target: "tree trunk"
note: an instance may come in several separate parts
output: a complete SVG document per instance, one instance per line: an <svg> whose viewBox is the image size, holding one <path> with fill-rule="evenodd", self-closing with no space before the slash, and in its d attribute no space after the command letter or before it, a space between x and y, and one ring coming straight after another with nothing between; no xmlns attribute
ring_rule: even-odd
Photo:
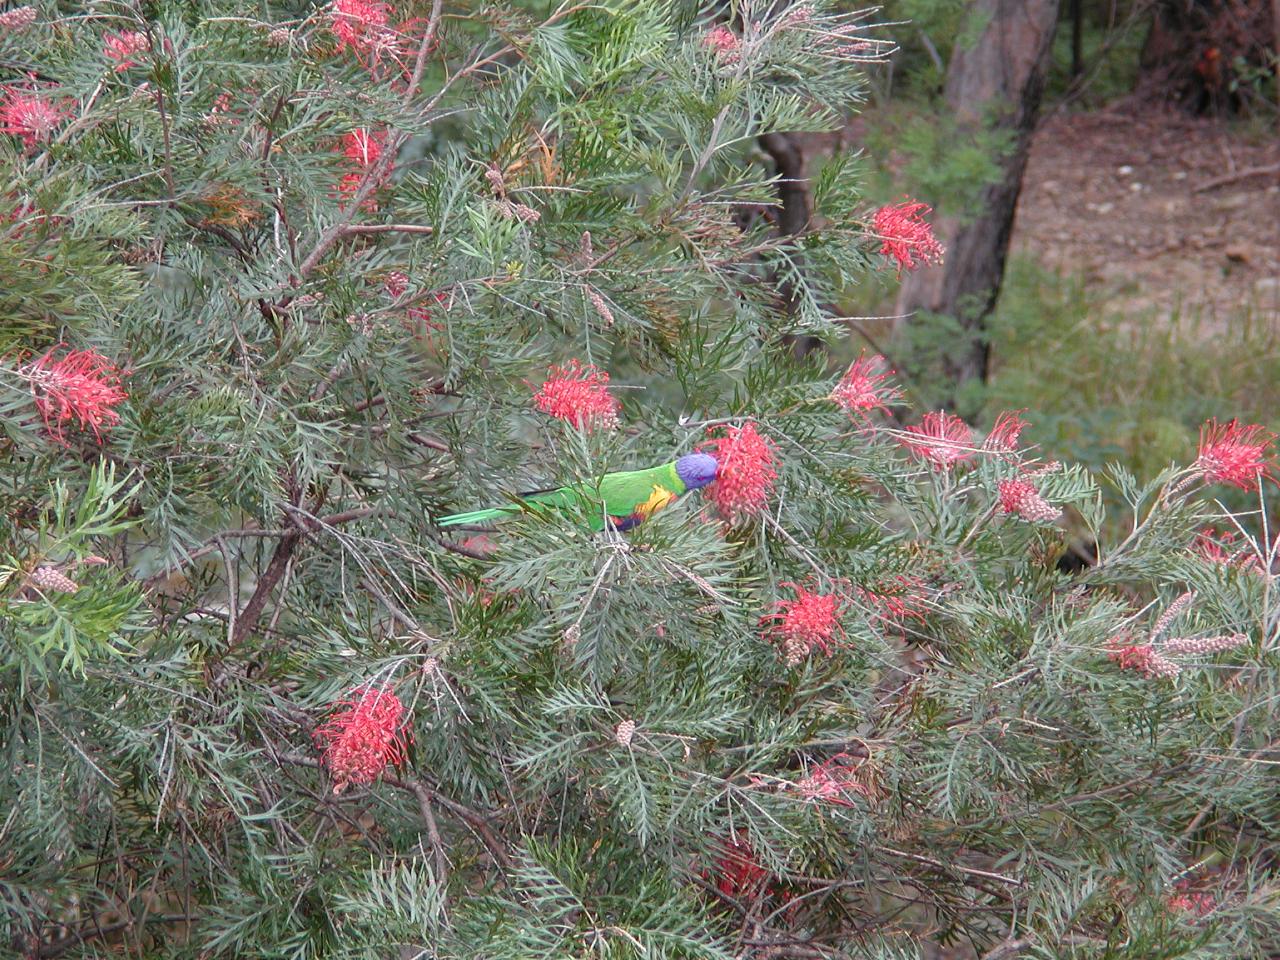
<svg viewBox="0 0 1280 960"><path fill-rule="evenodd" d="M777 229L780 236L800 236L808 231L812 214L812 201L806 166L804 145L799 134L773 132L761 135L758 139L761 147L773 161L778 181L779 206L777 216ZM796 358L802 358L826 346L820 338L807 335L785 335L784 340L792 349ZM794 291L784 284L780 289L780 296L786 301L788 312L793 308Z"/></svg>
<svg viewBox="0 0 1280 960"><path fill-rule="evenodd" d="M1083 61L1083 0L1070 0L1071 42L1071 62L1070 75L1073 82L1078 81L1083 75L1084 70Z"/></svg>
<svg viewBox="0 0 1280 960"><path fill-rule="evenodd" d="M1272 17L1273 45L1272 54L1274 59L1275 75L1275 86L1276 106L1280 111L1280 0L1272 0Z"/></svg>
<svg viewBox="0 0 1280 960"><path fill-rule="evenodd" d="M944 100L962 128L1006 130L1014 136L1011 150L1002 160L1003 178L983 191L981 215L964 224L942 211L934 220L934 230L946 249L944 266L909 274L901 287L896 312L903 316L921 310L956 318L966 333L958 342L944 351L944 370L956 388L970 380L986 381L989 351L984 329L1001 287L1016 206L1032 134L1036 122L1059 11L1059 0L972 0L970 19L985 26L973 44L957 43L948 68Z"/></svg>
<svg viewBox="0 0 1280 960"><path fill-rule="evenodd" d="M1261 105L1247 102L1252 90L1240 72L1240 65L1247 65L1247 72L1269 65L1275 43L1280 42L1280 2L1264 0L1158 0L1141 56L1139 90L1149 96L1171 99L1196 113L1223 114Z"/></svg>

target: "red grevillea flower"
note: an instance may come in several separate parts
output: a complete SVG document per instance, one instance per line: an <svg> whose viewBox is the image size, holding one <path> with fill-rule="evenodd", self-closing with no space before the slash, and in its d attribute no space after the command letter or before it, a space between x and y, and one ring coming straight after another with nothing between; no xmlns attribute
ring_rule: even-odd
<svg viewBox="0 0 1280 960"><path fill-rule="evenodd" d="M1128 637L1118 637L1110 641L1106 656L1121 668L1136 671L1149 678L1175 678L1181 671L1180 665L1163 654L1152 643L1143 643L1139 644L1127 643Z"/></svg>
<svg viewBox="0 0 1280 960"><path fill-rule="evenodd" d="M1060 510L1044 499L1031 481L1019 478L998 481L998 494L1000 505L1006 514L1017 514L1029 521L1052 521L1060 515Z"/></svg>
<svg viewBox="0 0 1280 960"><path fill-rule="evenodd" d="M1232 567L1261 575L1266 575L1266 566L1259 555L1247 547L1233 551L1236 539L1235 533L1231 531L1219 532L1211 528L1205 528L1198 532L1192 547L1194 553L1211 563L1226 567Z"/></svg>
<svg viewBox="0 0 1280 960"><path fill-rule="evenodd" d="M770 872L759 862L749 841L735 832L733 835L720 841L719 846L720 852L715 861L714 879L717 888L724 896L735 899L743 898L752 899L765 891Z"/></svg>
<svg viewBox="0 0 1280 960"><path fill-rule="evenodd" d="M1242 426L1236 418L1224 424L1211 420L1202 426L1198 455L1194 466L1207 482L1228 484L1247 491L1257 490L1262 478L1273 478L1273 465L1268 458L1268 449L1277 436L1256 424Z"/></svg>
<svg viewBox="0 0 1280 960"><path fill-rule="evenodd" d="M948 469L955 463L971 458L975 451L971 429L960 417L941 411L932 411L925 414L920 424L906 428L907 435L899 439L914 455L930 463L934 469Z"/></svg>
<svg viewBox="0 0 1280 960"><path fill-rule="evenodd" d="M405 759L405 749L403 723L405 711L398 697L390 689L366 686L356 688L336 704L337 708L325 723L316 729L316 737L323 745L323 761L335 780L334 794L341 793L349 784L366 784L375 781L389 765L400 765Z"/></svg>
<svg viewBox="0 0 1280 960"><path fill-rule="evenodd" d="M1195 917L1202 917L1212 912L1216 907L1216 903L1211 894L1201 891L1187 891L1173 894L1168 899L1167 903L1170 910L1191 915Z"/></svg>
<svg viewBox="0 0 1280 960"><path fill-rule="evenodd" d="M984 441L984 448L997 453L1008 454L1016 453L1018 448L1018 441L1021 433L1028 425L1020 416L1021 411L1005 412L1000 413Z"/></svg>
<svg viewBox="0 0 1280 960"><path fill-rule="evenodd" d="M440 330L444 327L440 322L433 320L431 311L421 306L410 306L406 312L410 328L424 328L428 330ZM392 298L398 300L408 291L410 280L407 274L400 271L391 271L384 279L384 288ZM449 298L445 291L436 291L428 295L438 304L446 305Z"/></svg>
<svg viewBox="0 0 1280 960"><path fill-rule="evenodd" d="M10 86L4 92L4 98L0 106L0 132L21 138L27 150L31 150L40 142L48 141L59 124L68 117L64 100L56 102L49 97Z"/></svg>
<svg viewBox="0 0 1280 960"><path fill-rule="evenodd" d="M0 224L12 224L6 231L8 236L13 239L21 238L29 229L45 226L52 228L60 225L65 222L65 218L48 214L36 206L34 202L24 199L19 200L10 195L6 200L15 203L5 212L0 212Z"/></svg>
<svg viewBox="0 0 1280 960"><path fill-rule="evenodd" d="M854 806L847 796L850 792L870 797L872 790L858 776L860 763L848 753L840 753L821 763L810 768L808 775L795 783L796 789L806 800L825 801L841 806Z"/></svg>
<svg viewBox="0 0 1280 960"><path fill-rule="evenodd" d="M1226 544L1231 544L1235 539L1234 533L1230 532L1221 533L1207 526L1197 533L1193 546L1193 551L1207 561L1220 565L1229 565L1232 560L1232 555L1227 548Z"/></svg>
<svg viewBox="0 0 1280 960"><path fill-rule="evenodd" d="M377 132L371 132L364 128L359 128L344 135L342 139L343 154L362 168L368 168L377 162L381 157L385 143L386 135L385 131Z"/></svg>
<svg viewBox="0 0 1280 960"><path fill-rule="evenodd" d="M386 131L372 132L364 128L359 128L344 135L341 142L342 152L354 168L342 176L339 182L339 194L346 199L355 195L371 169L382 157L385 147L387 135ZM365 209L376 209L378 203L371 197L367 197L362 206ZM390 169L381 172L377 185L379 186L390 177Z"/></svg>
<svg viewBox="0 0 1280 960"><path fill-rule="evenodd" d="M330 27L337 39L339 51L350 49L359 56L365 54L382 41L383 34L388 32L392 9L390 4L376 0L334 0L329 9Z"/></svg>
<svg viewBox="0 0 1280 960"><path fill-rule="evenodd" d="M881 254L896 261L899 275L903 269L912 270L923 264L941 262L944 250L934 235L930 224L923 219L922 214L931 212L931 206L905 198L902 202L881 207L873 217L873 229L876 237L882 240Z"/></svg>
<svg viewBox="0 0 1280 960"><path fill-rule="evenodd" d="M20 370L30 384L34 401L51 435L60 441L64 439L64 425L70 421L77 421L80 427L89 429L100 439L100 428L119 422L119 415L115 408L128 397L120 385L120 373L111 361L92 350L70 351L60 359L54 360L55 348Z"/></svg>
<svg viewBox="0 0 1280 960"><path fill-rule="evenodd" d="M133 66L137 66L134 56L149 49L150 44L146 34L138 31L122 31L122 32L106 34L103 39L104 43L103 53L106 58L117 62L115 72L122 72Z"/></svg>
<svg viewBox="0 0 1280 960"><path fill-rule="evenodd" d="M816 650L829 657L835 646L845 635L840 620L843 602L838 595L812 592L797 584L781 584L793 589L796 595L794 599L777 601L772 611L761 617L760 622L763 638L777 644L787 666L795 666Z"/></svg>
<svg viewBox="0 0 1280 960"><path fill-rule="evenodd" d="M807 3L801 3L790 7L778 23L782 29L806 24L812 21L814 14L813 7Z"/></svg>
<svg viewBox="0 0 1280 960"><path fill-rule="evenodd" d="M772 440L758 432L753 422L747 422L742 427L726 426L708 428L708 439L699 444L698 449L713 454L719 465L716 480L706 488L706 492L723 518L732 521L742 517L758 514L764 507L777 477L777 471L774 465L776 448Z"/></svg>
<svg viewBox="0 0 1280 960"><path fill-rule="evenodd" d="M408 290L410 279L407 274L401 271L391 271L385 277L383 281L384 290L394 299L398 299Z"/></svg>
<svg viewBox="0 0 1280 960"><path fill-rule="evenodd" d="M714 52L717 57L724 63L732 63L738 61L740 43L739 38L727 27L723 25L717 25L703 34L701 38L702 45Z"/></svg>
<svg viewBox="0 0 1280 960"><path fill-rule="evenodd" d="M859 588L858 595L873 608L882 619L900 624L909 619L920 621L927 619L928 603L925 593L926 585L921 578L908 574L899 574L877 586L874 590Z"/></svg>
<svg viewBox="0 0 1280 960"><path fill-rule="evenodd" d="M850 366L831 394L831 398L835 403L854 416L865 418L869 411L884 408L888 403L895 402L900 398L902 392L895 387L887 384L892 374L884 357L877 355L866 356L865 349Z"/></svg>
<svg viewBox="0 0 1280 960"><path fill-rule="evenodd" d="M337 39L339 52L350 49L358 61L372 70L386 58L408 74L407 57L414 45L410 40L410 34L417 29L422 21L412 20L396 25L391 24L393 9L390 4L376 0L334 0L329 9L330 27Z"/></svg>
<svg viewBox="0 0 1280 960"><path fill-rule="evenodd" d="M538 410L590 433L597 427L612 428L618 426L620 403L608 390L609 375L592 364L583 365L576 358L565 365L551 368L547 379L535 394L534 403Z"/></svg>

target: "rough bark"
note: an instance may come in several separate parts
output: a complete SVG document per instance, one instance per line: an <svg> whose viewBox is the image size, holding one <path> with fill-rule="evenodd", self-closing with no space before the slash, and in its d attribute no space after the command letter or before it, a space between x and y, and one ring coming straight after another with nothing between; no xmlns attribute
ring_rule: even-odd
<svg viewBox="0 0 1280 960"><path fill-rule="evenodd" d="M1059 0L973 0L970 15L985 26L973 44L957 44L946 73L945 102L962 129L998 128L1013 133L1013 147L1001 162L1003 177L983 192L980 216L963 224L944 210L934 220L935 232L946 249L944 266L908 275L899 295L896 313L906 315L922 310L957 318L966 334L944 352L945 373L956 386L973 379L986 380L990 355L984 330L1002 284L1014 216L1033 129L1036 123L1059 10Z"/></svg>

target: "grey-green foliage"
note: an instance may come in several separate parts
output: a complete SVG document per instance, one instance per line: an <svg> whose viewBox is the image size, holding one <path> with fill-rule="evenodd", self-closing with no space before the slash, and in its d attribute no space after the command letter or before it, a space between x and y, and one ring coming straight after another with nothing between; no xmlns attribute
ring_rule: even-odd
<svg viewBox="0 0 1280 960"><path fill-rule="evenodd" d="M814 228L802 238L777 237L768 220L778 189L754 145L761 132L832 129L860 96L860 16L819 3L797 10L744 5L731 10L736 51L711 48L711 12L648 0L545 9L445 5L442 32L413 91L392 56L365 63L336 45L330 7L203 2L39 7L36 23L0 36L0 54L74 102L47 144L4 137L7 192L56 218L8 224L3 236L0 660L0 944L18 956L327 957L913 957L929 943L1022 941L1036 955L1268 955L1277 949L1273 865L1276 606L1273 581L1243 564L1213 564L1189 548L1217 508L1172 471L1151 487L982 447L949 472L909 457L883 414L853 420L829 399L836 379L815 360L797 362L784 334L841 332L828 304L876 265L859 161L836 157L814 177ZM691 494L632 532L590 535L575 515L519 517L485 539L449 540L431 518L503 501L513 493L666 461L749 419L772 441L778 478L760 514L726 525L704 495ZM31 356L92 347L119 365L129 395L99 440L69 421L61 443L46 431ZM393 690L405 708L404 762L373 783L335 783L319 726L360 686ZM1246 633L1242 646L1183 663L1176 680L1150 679L1106 656L1115 637L1143 632L1188 587L1199 592L1183 634ZM551 366L574 358L610 371L621 425L585 433L535 411L531 396ZM999 484L1024 478L1095 533L1128 524L1094 569L1074 579L1056 570L1063 529L1003 510ZM840 598L833 648L788 662L770 627L803 590ZM367 205L357 205L343 138L362 127L403 146ZM102 56L104 32L147 31L152 49L120 72ZM1182 877L1214 904L1205 918L1169 906ZM1104 517L1100 482L1120 491L1121 513ZM56 572L75 590L40 589Z"/></svg>

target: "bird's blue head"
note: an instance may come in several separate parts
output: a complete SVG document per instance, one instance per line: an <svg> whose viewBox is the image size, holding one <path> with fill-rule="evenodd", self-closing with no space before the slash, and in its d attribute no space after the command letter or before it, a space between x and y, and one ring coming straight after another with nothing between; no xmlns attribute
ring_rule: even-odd
<svg viewBox="0 0 1280 960"><path fill-rule="evenodd" d="M680 457L675 464L676 472L687 489L692 490L701 488L712 482L716 477L718 466L716 457L703 453L693 453Z"/></svg>

